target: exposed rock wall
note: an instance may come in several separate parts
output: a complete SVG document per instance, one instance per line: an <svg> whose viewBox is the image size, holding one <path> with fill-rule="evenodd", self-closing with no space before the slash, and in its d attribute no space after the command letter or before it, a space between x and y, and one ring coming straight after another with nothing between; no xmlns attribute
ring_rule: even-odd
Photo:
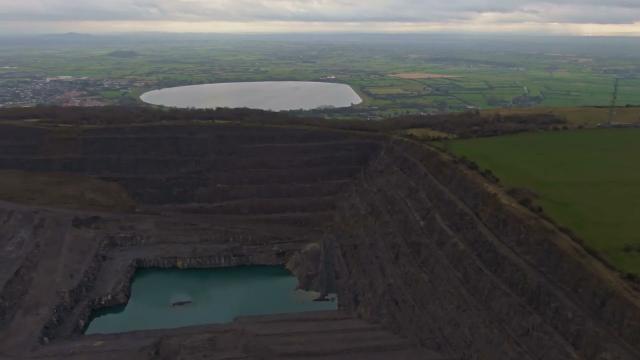
<svg viewBox="0 0 640 360"><path fill-rule="evenodd" d="M281 201L306 198L308 202L334 196L343 190L351 177L359 172L378 148L378 144L366 138L333 131L325 131L232 125L208 126L146 126L91 129L43 129L0 125L0 169L14 169L43 172L69 172L93 176L121 183L138 202L145 205L235 203L224 206L251 212L237 202L252 203L261 199ZM317 208L332 210L326 203L318 202ZM256 204L253 208L266 209L268 205ZM209 211L220 212L217 206ZM202 207L201 212L209 208Z"/></svg>
<svg viewBox="0 0 640 360"><path fill-rule="evenodd" d="M98 275L104 259L104 250L100 249L93 255L88 267L84 271L79 281L74 287L67 291L61 291L57 293L58 297L49 320L43 326L40 339L43 343L48 343L57 336L56 332L62 323L66 321L71 312L81 303L91 296L91 292L95 288ZM81 321L83 326L86 321Z"/></svg>
<svg viewBox="0 0 640 360"><path fill-rule="evenodd" d="M0 270L0 329L8 325L15 315L17 307L26 294L35 276L34 271L37 266L42 254L42 245L40 237L45 220L33 214L0 208L0 228L4 231L0 232Z"/></svg>
<svg viewBox="0 0 640 360"><path fill-rule="evenodd" d="M469 358L494 359L578 359L635 359L640 357L640 308L637 296L617 277L570 240L544 221L513 203L475 174L466 171L436 151L411 143L399 141L388 145L364 175L337 212L338 277L341 306L366 318L379 321L413 338L428 348Z"/></svg>
<svg viewBox="0 0 640 360"><path fill-rule="evenodd" d="M13 320L17 306L28 290L34 276L34 270L37 265L40 254L40 245L37 243L33 245L33 249L27 253L24 259L13 273L9 268L6 274L8 280L3 285L0 292L0 328L6 326L9 322Z"/></svg>

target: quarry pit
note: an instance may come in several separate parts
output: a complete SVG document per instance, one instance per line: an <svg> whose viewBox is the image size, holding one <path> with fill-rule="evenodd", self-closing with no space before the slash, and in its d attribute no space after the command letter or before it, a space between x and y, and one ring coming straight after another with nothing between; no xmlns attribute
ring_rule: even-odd
<svg viewBox="0 0 640 360"><path fill-rule="evenodd" d="M66 174L66 183L90 179L81 199L60 205L40 200L0 202L0 358L24 359L443 359L640 359L640 301L637 290L550 223L516 203L498 187L433 147L387 135L306 127L230 123L55 127L0 124L0 170L38 174ZM128 303L133 275L140 269L206 269L252 265L285 266L297 277L299 288L338 296L338 310L236 318L232 323L103 335L83 335L93 311ZM94 194L114 192L109 203Z"/></svg>

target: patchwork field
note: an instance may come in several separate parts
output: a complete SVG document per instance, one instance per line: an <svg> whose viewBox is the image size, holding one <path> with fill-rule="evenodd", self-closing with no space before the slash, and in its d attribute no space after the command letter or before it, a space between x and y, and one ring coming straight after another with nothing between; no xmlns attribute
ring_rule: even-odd
<svg viewBox="0 0 640 360"><path fill-rule="evenodd" d="M640 216L640 163L637 158L640 153L640 129L595 129L566 132L531 133L502 137L452 141L451 150L478 163L481 168L492 170L506 186L531 189L537 196L536 203L542 206L545 212L558 223L569 228L585 241L587 245L603 254L607 260L624 272L640 275L640 232L637 227Z"/></svg>
<svg viewBox="0 0 640 360"><path fill-rule="evenodd" d="M390 76L398 78L411 80L418 79L441 79L454 78L458 78L461 76L456 76L444 74L424 73L417 72L415 73L403 73L391 74Z"/></svg>
<svg viewBox="0 0 640 360"><path fill-rule="evenodd" d="M147 38L92 38L90 42L50 44L43 50L35 50L30 47L3 45L0 38L0 104L58 103L61 92L113 104L132 104L137 102L140 94L150 90L168 87L212 83L256 81L327 81L349 84L365 101L351 109L322 109L312 113L323 117L379 119L409 114L453 112L475 109L517 108L521 109L596 106L608 107L611 103L615 80L619 83L618 106L640 105L640 47L635 39L602 40L598 39L552 39L542 46L529 37L514 41L506 39L419 36L415 38L379 37L368 39L323 38L310 41L295 39L249 39L188 36L152 41ZM47 78L67 78L63 81L46 82Z"/></svg>

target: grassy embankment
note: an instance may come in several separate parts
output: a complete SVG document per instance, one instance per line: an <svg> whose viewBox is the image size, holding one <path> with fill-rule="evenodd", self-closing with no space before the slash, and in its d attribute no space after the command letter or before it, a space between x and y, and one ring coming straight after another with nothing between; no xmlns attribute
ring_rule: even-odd
<svg viewBox="0 0 640 360"><path fill-rule="evenodd" d="M570 229L584 241L586 245L602 254L609 262L623 272L640 275L640 234L638 221L640 217L640 129L593 129L580 131L531 133L500 137L452 141L451 150L476 162L482 168L491 169L507 187L527 188L534 191L537 196L536 203L542 206L545 212L559 224Z"/></svg>
<svg viewBox="0 0 640 360"><path fill-rule="evenodd" d="M85 176L59 173L37 173L9 170L0 170L0 200L31 205L58 207L76 209L86 209L102 211L120 211L127 212L135 209L135 203L121 186L117 184Z"/></svg>

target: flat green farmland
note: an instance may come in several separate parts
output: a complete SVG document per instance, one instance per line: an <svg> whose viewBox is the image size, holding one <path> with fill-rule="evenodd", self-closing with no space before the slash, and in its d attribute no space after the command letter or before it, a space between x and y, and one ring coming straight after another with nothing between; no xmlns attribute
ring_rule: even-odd
<svg viewBox="0 0 640 360"><path fill-rule="evenodd" d="M453 152L466 157L478 163L480 167L492 170L506 186L531 189L538 195L536 202L543 207L545 212L558 223L569 228L586 242L588 246L602 254L612 264L622 271L640 275L640 129L592 129L575 131L531 133L499 137L452 141L451 148Z"/></svg>

